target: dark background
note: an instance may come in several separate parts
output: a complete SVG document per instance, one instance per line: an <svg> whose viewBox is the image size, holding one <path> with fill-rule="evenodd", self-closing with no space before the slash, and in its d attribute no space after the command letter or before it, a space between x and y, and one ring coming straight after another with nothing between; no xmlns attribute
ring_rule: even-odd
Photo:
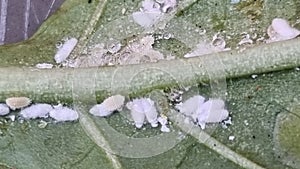
<svg viewBox="0 0 300 169"><path fill-rule="evenodd" d="M37 31L40 25L60 7L64 0L0 0L0 45L18 42L29 38Z"/></svg>

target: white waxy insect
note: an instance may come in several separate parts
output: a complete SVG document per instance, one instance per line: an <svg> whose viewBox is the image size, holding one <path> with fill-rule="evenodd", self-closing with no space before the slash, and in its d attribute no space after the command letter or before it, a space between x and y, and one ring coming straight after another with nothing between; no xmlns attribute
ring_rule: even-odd
<svg viewBox="0 0 300 169"><path fill-rule="evenodd" d="M267 33L270 38L267 42L267 43L272 42L285 40L292 39L300 35L300 31L290 26L287 20L280 18L276 18L272 20L272 24L268 27L267 32Z"/></svg>
<svg viewBox="0 0 300 169"><path fill-rule="evenodd" d="M18 109L23 108L31 104L31 100L29 98L25 97L10 97L12 98L8 98L6 99L6 103L10 108L10 109L14 110Z"/></svg>
<svg viewBox="0 0 300 169"><path fill-rule="evenodd" d="M59 106L54 106L54 109L49 112L49 116L54 119L58 122L73 121L77 120L79 117L78 113L75 111L67 107L61 106L63 105L57 105Z"/></svg>
<svg viewBox="0 0 300 169"><path fill-rule="evenodd" d="M56 63L61 63L66 60L68 56L69 56L76 45L78 41L76 38L72 38L68 40L60 47L59 48L56 54L55 55L54 60L55 58Z"/></svg>
<svg viewBox="0 0 300 169"><path fill-rule="evenodd" d="M26 109L21 110L20 114L23 118L28 119L44 118L48 117L48 113L52 110L53 110L53 107L49 104L34 104L29 107L25 108Z"/></svg>
<svg viewBox="0 0 300 169"><path fill-rule="evenodd" d="M3 116L9 114L10 111L8 106L5 104L0 104L0 116Z"/></svg>
<svg viewBox="0 0 300 169"><path fill-rule="evenodd" d="M176 106L176 107L179 111L187 116L192 117L195 122L197 117L196 113L199 108L200 107L201 107L205 100L205 98L204 97L200 95L195 95L197 96L194 96L186 100L183 104L179 105Z"/></svg>
<svg viewBox="0 0 300 169"><path fill-rule="evenodd" d="M157 117L158 115L156 108L153 101L151 99L147 98L143 98L139 99L135 99L132 101L127 103L126 106L131 112L132 119L133 119L137 128L141 128L143 125L145 117L149 123L150 123L152 127L157 127L158 125Z"/></svg>
<svg viewBox="0 0 300 169"><path fill-rule="evenodd" d="M121 95L113 95L115 96L111 96L106 99L100 104L98 104L92 107L89 111L92 115L103 117L111 115L114 111L119 110L123 107L125 99L125 97Z"/></svg>
<svg viewBox="0 0 300 169"><path fill-rule="evenodd" d="M217 99L211 99L207 101L197 110L197 117L198 123L202 129L204 129L206 123L216 123L226 119L229 116L229 112L224 108L225 106L225 104L223 100Z"/></svg>

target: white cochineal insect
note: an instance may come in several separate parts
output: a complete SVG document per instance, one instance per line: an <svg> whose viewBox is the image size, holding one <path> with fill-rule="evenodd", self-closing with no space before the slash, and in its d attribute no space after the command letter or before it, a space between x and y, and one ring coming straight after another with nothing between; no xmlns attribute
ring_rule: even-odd
<svg viewBox="0 0 300 169"><path fill-rule="evenodd" d="M49 116L54 119L58 122L73 121L77 120L79 117L78 113L75 111L67 107L65 107L60 104L56 106L54 106L54 109L49 112Z"/></svg>
<svg viewBox="0 0 300 169"><path fill-rule="evenodd" d="M0 116L2 116L6 115L10 113L9 107L5 104L0 104Z"/></svg>
<svg viewBox="0 0 300 169"><path fill-rule="evenodd" d="M76 38L73 38L69 39L60 47L59 48L56 54L55 54L54 58L56 62L57 63L61 63L66 60L68 56L69 56L76 45L78 41Z"/></svg>
<svg viewBox="0 0 300 169"><path fill-rule="evenodd" d="M46 118L48 117L48 113L52 110L53 110L53 107L49 104L34 104L29 107L25 108L26 109L21 110L20 115L25 119L31 119L42 118Z"/></svg>
<svg viewBox="0 0 300 169"><path fill-rule="evenodd" d="M197 119L198 123L202 129L204 129L207 122L208 123L215 123L220 122L224 120L229 117L229 113L225 108L225 104L223 100L217 99L210 99L201 105L199 109L198 108L196 113L197 115Z"/></svg>
<svg viewBox="0 0 300 169"><path fill-rule="evenodd" d="M204 97L200 95L195 95L197 96L194 96L188 99L183 103L176 106L176 107L179 111L187 116L191 117L196 123L197 114L196 113L197 111L203 103L204 103L205 99Z"/></svg>
<svg viewBox="0 0 300 169"><path fill-rule="evenodd" d="M198 122L198 124L203 130L205 127L206 123L215 123L220 122L224 120L229 117L229 113L225 108L225 104L223 100L219 99L209 99L209 100L205 102L205 98L199 95L191 97L182 104L175 107L180 111L180 112L189 117L193 119L194 122Z"/></svg>
<svg viewBox="0 0 300 169"><path fill-rule="evenodd" d="M158 126L158 122L157 117L158 119L158 114L155 106L153 101L149 98L142 98L140 99L135 99L132 101L127 103L126 106L131 112L131 115L136 127L140 129L143 125L145 120L145 117L149 123L150 123L152 127L156 127Z"/></svg>
<svg viewBox="0 0 300 169"><path fill-rule="evenodd" d="M276 18L272 20L272 24L268 27L267 32L267 33L270 38L270 39L267 40L267 43L292 39L300 35L300 31L290 26L287 20L280 18Z"/></svg>
<svg viewBox="0 0 300 169"><path fill-rule="evenodd" d="M10 109L14 110L18 109L23 108L31 104L31 100L29 98L25 97L10 97L12 98L8 98L6 99L6 103L10 108Z"/></svg>
<svg viewBox="0 0 300 169"><path fill-rule="evenodd" d="M98 104L92 107L89 111L92 114L96 116L105 117L111 115L114 111L121 110L124 104L125 98L124 96L120 95L115 95L110 97L109 97L106 99L100 104Z"/></svg>

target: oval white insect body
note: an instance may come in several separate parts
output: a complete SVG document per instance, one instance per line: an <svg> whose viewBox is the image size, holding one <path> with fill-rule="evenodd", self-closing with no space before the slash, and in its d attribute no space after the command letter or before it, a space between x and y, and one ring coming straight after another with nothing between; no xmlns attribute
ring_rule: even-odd
<svg viewBox="0 0 300 169"><path fill-rule="evenodd" d="M74 121L78 119L79 117L78 113L75 111L67 107L59 106L56 107L52 110L49 112L50 117L54 119L58 122L70 121Z"/></svg>
<svg viewBox="0 0 300 169"><path fill-rule="evenodd" d="M31 104L31 100L29 98L25 97L10 97L12 98L7 98L6 100L6 104L13 110L19 109L27 106Z"/></svg>
<svg viewBox="0 0 300 169"><path fill-rule="evenodd" d="M141 128L143 125L145 119L145 115L143 111L140 106L137 106L136 103L135 104L133 100L132 102L128 102L126 105L127 108L131 111L131 115L136 127L137 128ZM136 100L135 102L137 102Z"/></svg>
<svg viewBox="0 0 300 169"><path fill-rule="evenodd" d="M146 117L147 121L151 124L152 127L156 127L158 126L158 122L157 117L158 119L158 114L155 106L153 101L151 99L147 98L147 102L144 102L144 110Z"/></svg>
<svg viewBox="0 0 300 169"><path fill-rule="evenodd" d="M197 114L198 115L197 117L198 123L203 130L205 127L205 123L213 123L220 122L228 117L229 114L228 111L224 109L225 105L224 101L219 99L211 99L206 102L198 109Z"/></svg>
<svg viewBox="0 0 300 169"><path fill-rule="evenodd" d="M273 18L272 24L268 27L267 32L267 33L270 38L271 39L267 40L267 43L279 41L285 40L292 39L300 35L300 31L290 26L287 20L279 18L275 18L274 20Z"/></svg>
<svg viewBox="0 0 300 169"><path fill-rule="evenodd" d="M8 106L5 104L0 104L0 116L3 116L9 114L10 111Z"/></svg>
<svg viewBox="0 0 300 169"><path fill-rule="evenodd" d="M54 109L53 108L50 104L34 104L36 105L31 105L31 106L26 108L22 110L21 110L20 114L23 118L28 119L45 118L47 117L49 112Z"/></svg>
<svg viewBox="0 0 300 169"><path fill-rule="evenodd" d="M125 98L124 96L119 95L115 95L106 99L100 104L98 104L92 107L89 111L92 115L103 117L111 115L113 112L122 108L124 104Z"/></svg>
<svg viewBox="0 0 300 169"><path fill-rule="evenodd" d="M150 123L152 127L157 127L158 125L157 116L158 114L155 107L154 103L151 99L147 98L148 99L144 98L140 99L135 99L131 102L127 102L126 106L130 111L131 109L131 115L135 123L135 125L137 128L141 128L144 122L145 117L146 117L148 122Z"/></svg>
<svg viewBox="0 0 300 169"><path fill-rule="evenodd" d="M280 35L287 38L293 38L299 35L300 33L300 31L296 29L291 27L288 22L289 21L280 18L277 18L273 19L272 23L271 27L272 25L273 30L279 34Z"/></svg>
<svg viewBox="0 0 300 169"><path fill-rule="evenodd" d="M69 56L76 45L78 41L76 38L72 38L68 40L60 47L55 55L54 60L55 58L56 63L61 63L66 60L67 57Z"/></svg>
<svg viewBox="0 0 300 169"><path fill-rule="evenodd" d="M195 96L194 96L186 100L183 104L176 106L176 108L178 108L180 112L186 115L187 116L192 117L195 122L197 117L196 113L199 108L200 107L201 107L205 100L205 98L203 96L199 95Z"/></svg>
<svg viewBox="0 0 300 169"><path fill-rule="evenodd" d="M124 105L125 97L121 95L113 95L115 96L111 96L106 99L102 102L102 105L109 111L114 111L119 109Z"/></svg>

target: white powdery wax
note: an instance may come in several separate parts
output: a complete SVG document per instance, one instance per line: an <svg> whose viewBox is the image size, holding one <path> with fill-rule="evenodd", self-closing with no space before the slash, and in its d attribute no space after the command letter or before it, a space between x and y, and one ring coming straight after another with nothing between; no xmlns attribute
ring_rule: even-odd
<svg viewBox="0 0 300 169"><path fill-rule="evenodd" d="M78 119L79 117L78 113L75 111L67 107L66 107L59 105L58 106L54 106L56 107L52 110L51 110L49 114L51 118L55 119L58 122L70 121L74 121Z"/></svg>
<svg viewBox="0 0 300 169"><path fill-rule="evenodd" d="M158 115L156 108L153 101L151 99L147 98L142 98L140 99L135 99L131 102L127 102L126 106L130 111L131 109L131 115L135 123L135 125L137 128L141 128L144 122L145 116L147 120L151 125L153 127L157 127L158 125L157 117Z"/></svg>
<svg viewBox="0 0 300 169"><path fill-rule="evenodd" d="M267 32L267 33L270 38L266 41L267 43L279 41L287 40L295 38L300 35L300 31L290 26L287 20L280 18L276 18L272 20L272 24L268 27Z"/></svg>
<svg viewBox="0 0 300 169"><path fill-rule="evenodd" d="M273 29L273 30L277 33L282 36L290 39L295 37L299 35L300 33L300 31L296 29L291 27L288 22L288 21L285 20L280 18L277 18L273 19L273 20L271 25Z"/></svg>
<svg viewBox="0 0 300 169"><path fill-rule="evenodd" d="M96 116L105 117L111 115L113 112L122 108L124 104L125 98L124 96L120 95L113 95L115 96L111 96L106 99L100 104L98 104L92 107L89 111L92 114Z"/></svg>
<svg viewBox="0 0 300 169"><path fill-rule="evenodd" d="M29 98L25 97L9 97L11 98L7 98L6 101L6 105L10 107L10 109L14 110L18 109L23 108L31 104L31 100Z"/></svg>
<svg viewBox="0 0 300 169"><path fill-rule="evenodd" d="M0 104L0 116L3 116L9 114L10 111L8 106L5 104Z"/></svg>
<svg viewBox="0 0 300 169"><path fill-rule="evenodd" d="M225 105L224 101L219 99L210 99L201 106L197 111L197 117L198 123L202 129L204 129L206 123L213 123L220 122L228 117L229 113L225 108L224 110Z"/></svg>
<svg viewBox="0 0 300 169"><path fill-rule="evenodd" d="M197 95L195 96L194 96L185 101L183 104L176 106L176 109L177 107L179 111L187 116L192 117L194 121L196 121L197 115L196 116L197 111L200 107L204 103L205 99L203 96Z"/></svg>
<svg viewBox="0 0 300 169"><path fill-rule="evenodd" d="M69 56L76 45L78 41L76 38L72 38L68 40L60 47L55 55L54 60L55 58L56 63L61 63L66 60L68 56Z"/></svg>
<svg viewBox="0 0 300 169"><path fill-rule="evenodd" d="M53 110L53 107L51 105L47 104L34 104L29 107L25 108L26 109L21 110L20 114L23 118L28 119L44 118L48 117L48 113L52 110Z"/></svg>

